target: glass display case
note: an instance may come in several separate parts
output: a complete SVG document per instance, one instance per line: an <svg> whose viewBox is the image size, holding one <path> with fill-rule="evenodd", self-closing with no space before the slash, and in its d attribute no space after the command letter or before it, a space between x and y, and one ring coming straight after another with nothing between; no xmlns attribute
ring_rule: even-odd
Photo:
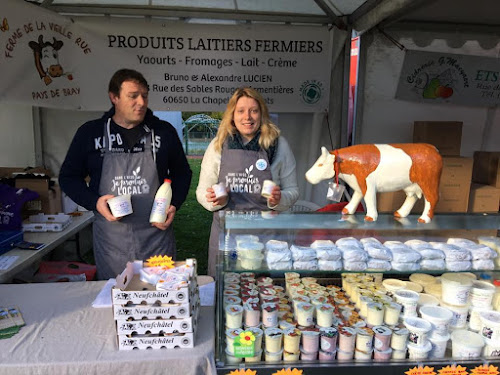
<svg viewBox="0 0 500 375"><path fill-rule="evenodd" d="M216 361L219 373L227 374L235 369L250 368L260 374L272 374L281 369L290 367L304 370L304 374L330 374L334 369L360 373L375 370L385 374L401 374L419 366L432 366L434 372L455 365L466 366L469 373L479 366L500 362L500 312L496 312L498 296L494 282L497 278L500 220L499 214L437 214L430 224L418 223L418 214L403 219L381 214L376 222L365 222L363 214L344 216L339 213L306 212L302 213L234 212L221 212L217 276ZM240 347L244 335L249 333L247 340L255 340L251 353L246 355ZM397 338L402 338L403 345L391 342ZM357 337L347 343L347 336ZM469 343L460 349L458 343ZM392 319L386 315L393 310Z"/></svg>

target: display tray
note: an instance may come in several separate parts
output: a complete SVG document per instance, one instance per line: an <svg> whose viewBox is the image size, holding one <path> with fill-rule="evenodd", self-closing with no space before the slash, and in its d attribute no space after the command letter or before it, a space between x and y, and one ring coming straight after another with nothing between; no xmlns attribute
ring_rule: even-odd
<svg viewBox="0 0 500 375"><path fill-rule="evenodd" d="M22 225L25 232L59 232L64 230L71 222L71 216L65 214L49 215L41 213L40 214L34 215L29 216L28 220L24 221Z"/></svg>

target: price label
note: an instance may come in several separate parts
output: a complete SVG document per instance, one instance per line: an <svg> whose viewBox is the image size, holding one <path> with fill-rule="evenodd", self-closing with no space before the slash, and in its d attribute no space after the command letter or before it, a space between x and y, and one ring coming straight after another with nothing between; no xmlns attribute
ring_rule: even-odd
<svg viewBox="0 0 500 375"><path fill-rule="evenodd" d="M459 365L449 365L447 366L442 368L438 370L438 374L441 375L468 375L467 368Z"/></svg>
<svg viewBox="0 0 500 375"><path fill-rule="evenodd" d="M498 375L499 373L498 368L497 366L489 365L480 365L482 366L478 366L471 370L470 374L473 375Z"/></svg>
<svg viewBox="0 0 500 375"><path fill-rule="evenodd" d="M436 372L435 372L433 367L425 366L417 366L405 372L406 375L436 375Z"/></svg>
<svg viewBox="0 0 500 375"><path fill-rule="evenodd" d="M234 338L233 344L234 350L234 356L239 358L250 357L255 357L255 335L250 331L244 331Z"/></svg>

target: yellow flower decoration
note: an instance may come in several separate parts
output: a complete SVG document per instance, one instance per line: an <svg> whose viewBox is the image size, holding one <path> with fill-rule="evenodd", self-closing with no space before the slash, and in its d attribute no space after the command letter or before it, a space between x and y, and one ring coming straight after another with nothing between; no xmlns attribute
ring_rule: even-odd
<svg viewBox="0 0 500 375"><path fill-rule="evenodd" d="M250 331L245 331L239 334L240 341L239 339L239 341L241 345L252 346L255 340L255 335Z"/></svg>
<svg viewBox="0 0 500 375"><path fill-rule="evenodd" d="M148 267L164 267L168 269L173 268L174 268L174 262L171 257L164 255L165 256L157 255L151 257L145 262Z"/></svg>
<svg viewBox="0 0 500 375"><path fill-rule="evenodd" d="M256 370L244 369L239 369L230 372L229 375L256 375Z"/></svg>

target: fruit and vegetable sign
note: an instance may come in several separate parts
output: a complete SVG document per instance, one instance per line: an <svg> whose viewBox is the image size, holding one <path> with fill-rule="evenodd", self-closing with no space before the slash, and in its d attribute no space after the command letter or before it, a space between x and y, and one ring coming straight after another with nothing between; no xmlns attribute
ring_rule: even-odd
<svg viewBox="0 0 500 375"><path fill-rule="evenodd" d="M496 58L418 51L406 51L396 94L397 99L439 104L443 103L485 106L494 106L500 104L500 61Z"/></svg>

